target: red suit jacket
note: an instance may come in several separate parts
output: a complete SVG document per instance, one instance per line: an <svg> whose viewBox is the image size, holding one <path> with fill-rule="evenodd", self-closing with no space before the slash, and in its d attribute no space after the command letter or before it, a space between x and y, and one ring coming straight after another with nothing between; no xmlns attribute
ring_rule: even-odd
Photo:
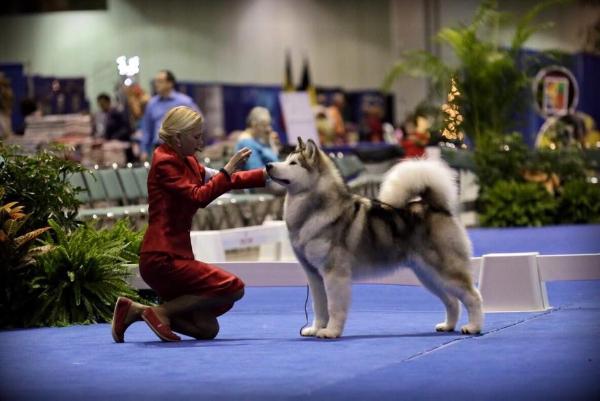
<svg viewBox="0 0 600 401"><path fill-rule="evenodd" d="M154 152L151 166L148 177L149 224L141 248L141 253L148 252L162 252L186 259L194 259L191 245L190 234L193 217L198 208L206 207L213 200L229 190L265 186L265 179L262 169L234 173L231 177L220 171L205 182L206 170L193 156L189 156L184 160L171 148L165 144L161 144Z"/></svg>

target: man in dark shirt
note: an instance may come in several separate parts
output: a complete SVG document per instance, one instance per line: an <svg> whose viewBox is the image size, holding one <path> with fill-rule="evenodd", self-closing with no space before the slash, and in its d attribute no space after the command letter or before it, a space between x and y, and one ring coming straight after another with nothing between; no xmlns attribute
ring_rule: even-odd
<svg viewBox="0 0 600 401"><path fill-rule="evenodd" d="M111 100L109 95L105 93L101 93L97 98L97 102L101 112L105 114L105 117L103 127L103 132L97 132L97 136L104 138L106 140L112 140L129 141L132 130L126 116L116 108L111 107Z"/></svg>
<svg viewBox="0 0 600 401"><path fill-rule="evenodd" d="M111 106L111 99L109 95L105 93L102 93L97 96L97 101L100 111L96 117L96 137L106 139L107 141L114 140L130 143L130 137L132 133L131 127L126 114ZM135 158L130 145L125 150L127 162L134 162Z"/></svg>

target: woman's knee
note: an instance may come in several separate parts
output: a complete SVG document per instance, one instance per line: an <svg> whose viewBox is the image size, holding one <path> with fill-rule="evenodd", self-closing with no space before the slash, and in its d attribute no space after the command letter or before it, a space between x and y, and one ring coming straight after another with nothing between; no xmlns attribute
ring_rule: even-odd
<svg viewBox="0 0 600 401"><path fill-rule="evenodd" d="M217 319L214 319L214 322L209 323L206 327L205 330L205 339L213 339L218 335L220 328Z"/></svg>
<svg viewBox="0 0 600 401"><path fill-rule="evenodd" d="M194 336L198 339L205 340L209 340L213 339L218 335L220 328L218 321L215 317L208 317L204 315L197 315L195 318L195 324L198 329L198 335Z"/></svg>
<svg viewBox="0 0 600 401"><path fill-rule="evenodd" d="M235 302L236 302L242 298L244 297L245 291L244 287L242 286L240 290L236 291L232 296L232 301Z"/></svg>

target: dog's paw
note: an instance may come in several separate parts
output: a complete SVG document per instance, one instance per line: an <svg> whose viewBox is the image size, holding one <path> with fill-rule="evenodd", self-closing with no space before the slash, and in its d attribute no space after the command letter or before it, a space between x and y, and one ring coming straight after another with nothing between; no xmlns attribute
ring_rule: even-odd
<svg viewBox="0 0 600 401"><path fill-rule="evenodd" d="M342 333L341 332L340 330L336 330L328 328L322 328L324 329L319 329L316 334L316 337L321 338L330 338L328 339L336 338L340 337Z"/></svg>
<svg viewBox="0 0 600 401"><path fill-rule="evenodd" d="M461 327L461 333L464 334L480 334L481 332L481 327L478 325L471 323L470 323Z"/></svg>
<svg viewBox="0 0 600 401"><path fill-rule="evenodd" d="M454 331L455 327L453 326L448 325L446 322L441 322L443 323L440 323L435 326L435 330L438 332L449 332Z"/></svg>
<svg viewBox="0 0 600 401"><path fill-rule="evenodd" d="M309 337L314 336L316 335L319 329L317 327L311 326L310 327L306 327L301 330L301 336Z"/></svg>

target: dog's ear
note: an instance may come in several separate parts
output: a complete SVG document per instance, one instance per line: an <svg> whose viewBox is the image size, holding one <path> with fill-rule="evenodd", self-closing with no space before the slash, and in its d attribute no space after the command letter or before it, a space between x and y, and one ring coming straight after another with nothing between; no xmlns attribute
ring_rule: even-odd
<svg viewBox="0 0 600 401"><path fill-rule="evenodd" d="M305 145L301 137L298 137L297 140L297 150L302 151L305 149Z"/></svg>
<svg viewBox="0 0 600 401"><path fill-rule="evenodd" d="M315 142L311 139L310 138L307 142L306 147L306 155L308 159L310 159L315 160L318 152L318 148Z"/></svg>

